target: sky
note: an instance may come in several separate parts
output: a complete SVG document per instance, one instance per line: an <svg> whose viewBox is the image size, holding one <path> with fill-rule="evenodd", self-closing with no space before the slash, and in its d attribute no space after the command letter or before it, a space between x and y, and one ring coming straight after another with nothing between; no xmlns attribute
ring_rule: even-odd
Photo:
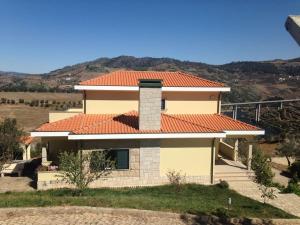
<svg viewBox="0 0 300 225"><path fill-rule="evenodd" d="M0 70L33 73L45 73L66 66L102 57L114 57L122 55L159 57L166 57L212 64L222 64L234 61L251 61L294 58L300 56L300 48L285 29L284 24L288 15L300 14L300 0L294 0L206 0L112 0L108 1L94 0L0 0Z"/></svg>

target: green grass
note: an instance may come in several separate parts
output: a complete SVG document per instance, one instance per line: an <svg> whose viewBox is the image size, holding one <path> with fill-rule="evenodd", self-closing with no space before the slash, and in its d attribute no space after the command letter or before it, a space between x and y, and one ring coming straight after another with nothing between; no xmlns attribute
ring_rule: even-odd
<svg viewBox="0 0 300 225"><path fill-rule="evenodd" d="M281 210L267 204L263 204L248 198L240 195L234 191L227 189L222 189L217 186L207 186L192 184L187 184L183 186L181 191L176 192L174 187L168 185L155 187L133 188L107 189L88 189L84 191L82 196L73 196L73 191L69 189L61 189L45 191L18 193L11 192L0 194L0 207L31 207L54 206L83 206L129 208L164 211L168 211L180 213L205 214L217 214L223 212L233 217L248 217L271 218L292 218L294 217ZM230 196L232 200L231 210L227 211L227 201Z"/></svg>

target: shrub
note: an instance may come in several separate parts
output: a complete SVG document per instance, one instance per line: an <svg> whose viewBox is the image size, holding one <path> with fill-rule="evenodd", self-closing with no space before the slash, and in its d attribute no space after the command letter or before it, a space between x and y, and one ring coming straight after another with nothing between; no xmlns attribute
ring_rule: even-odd
<svg viewBox="0 0 300 225"><path fill-rule="evenodd" d="M300 178L300 161L297 161L293 163L289 168L289 170L292 176L292 178L296 180L297 182Z"/></svg>
<svg viewBox="0 0 300 225"><path fill-rule="evenodd" d="M22 104L25 102L24 99L19 99L19 103Z"/></svg>
<svg viewBox="0 0 300 225"><path fill-rule="evenodd" d="M283 191L285 193L294 193L300 196L300 187L298 183L292 180L291 180L288 185Z"/></svg>
<svg viewBox="0 0 300 225"><path fill-rule="evenodd" d="M271 187L267 187L263 185L260 185L259 187L259 191L260 190L262 194L261 193L261 197L263 200L264 204L265 204L267 200L272 200L278 197L276 196L275 192L275 189Z"/></svg>
<svg viewBox="0 0 300 225"><path fill-rule="evenodd" d="M111 173L111 171L114 167L114 162L110 160L107 156L107 151L94 151L84 152L80 151L78 152L65 152L61 153L59 157L61 173L62 174L57 176L67 183L75 186L78 191L77 193L81 194L83 190L87 188L90 183L102 177L106 176Z"/></svg>
<svg viewBox="0 0 300 225"><path fill-rule="evenodd" d="M254 179L256 183L267 186L271 186L274 175L272 172L270 163L268 159L264 154L259 148L255 149L254 150L253 158L252 160L251 167L255 174L255 175Z"/></svg>
<svg viewBox="0 0 300 225"><path fill-rule="evenodd" d="M167 176L169 181L171 185L173 185L176 189L178 191L180 190L183 183L185 183L185 175L182 175L179 171L171 170L167 172L166 176Z"/></svg>
<svg viewBox="0 0 300 225"><path fill-rule="evenodd" d="M223 189L228 189L229 187L229 185L227 181L221 180L220 183L217 184L217 186Z"/></svg>

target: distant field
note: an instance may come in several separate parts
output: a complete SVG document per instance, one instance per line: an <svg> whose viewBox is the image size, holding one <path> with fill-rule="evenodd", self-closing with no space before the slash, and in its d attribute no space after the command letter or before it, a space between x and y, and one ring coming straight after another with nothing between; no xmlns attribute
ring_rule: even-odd
<svg viewBox="0 0 300 225"><path fill-rule="evenodd" d="M49 108L35 107L31 107L27 105L22 104L14 105L9 105L5 104L7 105L0 105L0 119L2 120L5 118L16 118L18 123L19 127L23 128L27 132L32 130L39 126L39 125L48 121Z"/></svg>
<svg viewBox="0 0 300 225"><path fill-rule="evenodd" d="M78 101L82 99L82 95L79 93L60 93L40 92L0 92L0 99L2 98L6 98L11 100L14 99L14 100L23 99L26 101L35 100L47 100L66 101Z"/></svg>
<svg viewBox="0 0 300 225"><path fill-rule="evenodd" d="M48 120L49 111L54 109L43 107L31 107L28 105L22 104L0 104L0 118L1 120L7 117L10 118L16 118L19 126L26 131L30 131L34 129L43 123L47 122ZM51 101L53 100L63 102L74 101L78 102L82 99L82 95L78 93L49 93L27 92L0 92L0 99L5 98L10 100L14 100L18 103L19 99L24 99L24 101L30 102L33 100L46 100Z"/></svg>

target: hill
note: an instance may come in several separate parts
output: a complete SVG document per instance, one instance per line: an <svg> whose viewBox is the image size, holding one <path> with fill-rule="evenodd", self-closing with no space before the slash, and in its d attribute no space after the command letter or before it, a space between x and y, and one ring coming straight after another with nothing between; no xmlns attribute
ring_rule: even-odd
<svg viewBox="0 0 300 225"><path fill-rule="evenodd" d="M172 71L179 70L192 73L208 79L224 82L232 87L232 92L224 96L224 100L232 102L257 100L266 98L270 96L276 96L286 98L294 98L300 94L300 58L285 60L276 59L278 60L255 62L234 62L222 65L211 65L199 62L182 61L170 58L154 58L148 57L138 58L131 56L121 56L113 58L100 58L95 60L74 65L55 70L45 74L35 74L37 75L8 72L0 72L0 91L26 91L49 92L73 92L73 85L79 82L111 71L120 69Z"/></svg>

